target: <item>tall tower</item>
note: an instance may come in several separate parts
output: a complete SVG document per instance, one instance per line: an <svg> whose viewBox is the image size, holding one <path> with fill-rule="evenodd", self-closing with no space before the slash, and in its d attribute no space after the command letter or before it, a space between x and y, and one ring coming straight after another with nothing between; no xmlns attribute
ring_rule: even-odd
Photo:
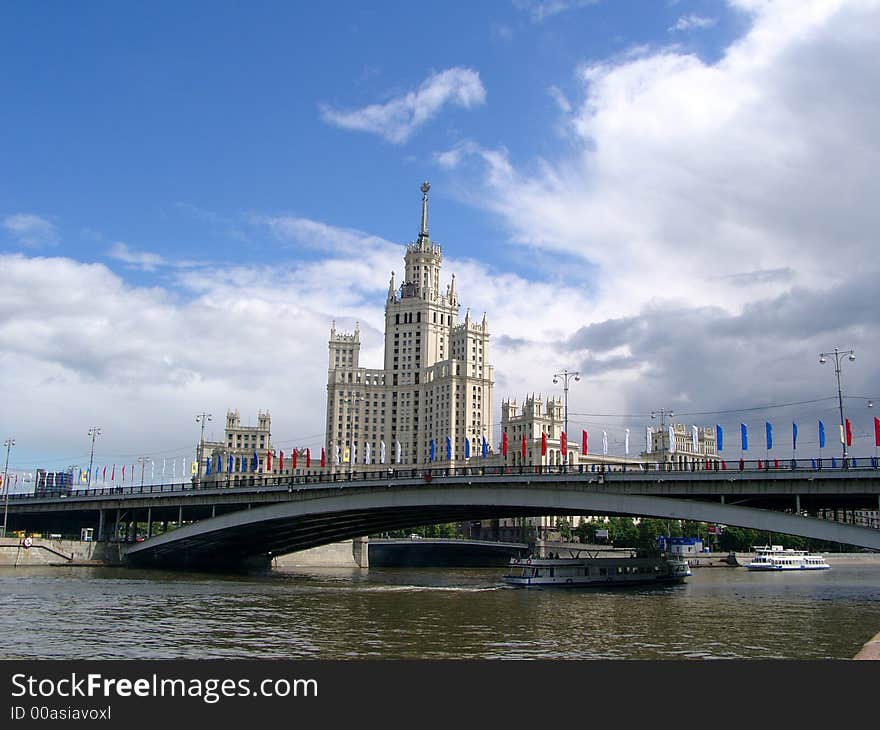
<svg viewBox="0 0 880 730"><path fill-rule="evenodd" d="M386 464L396 463L399 443L401 465L429 466L431 439L435 440L435 466L448 464L446 440L449 436L453 463L463 463L465 437L470 441L471 458L479 456L483 436L491 444L492 428L492 372L488 351L488 326L485 314L480 322L471 319L469 311L463 323L459 323L459 306L455 275L442 292L440 282L442 259L441 247L431 241L428 229L428 194L431 186L427 181L421 185L422 199L421 220L417 239L405 247L403 283L396 287L394 271L391 275L385 308L385 341L383 370L370 370L358 367L359 333L341 335L331 328L328 382L327 433L328 454L333 458L339 445L341 468L347 454L357 453L357 463L347 467L359 471L370 467L364 463L368 443L373 465L378 461L383 441L386 448Z"/></svg>

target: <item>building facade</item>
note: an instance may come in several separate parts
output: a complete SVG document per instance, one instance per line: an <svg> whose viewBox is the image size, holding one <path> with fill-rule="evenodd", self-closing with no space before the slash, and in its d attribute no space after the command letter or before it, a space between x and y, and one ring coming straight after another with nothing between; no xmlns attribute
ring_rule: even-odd
<svg viewBox="0 0 880 730"><path fill-rule="evenodd" d="M257 425L242 425L239 411L236 409L227 411L224 437L223 441L205 441L202 451L201 477L202 481L238 483L242 478L258 475L263 476L272 472L272 456L274 449L271 444L271 418L269 412L258 411ZM197 460L199 452L197 447Z"/></svg>
<svg viewBox="0 0 880 730"><path fill-rule="evenodd" d="M685 469L699 463L722 461L717 451L716 432L714 428L693 426L689 428L682 424L673 424L650 432L651 450L643 453L642 458L650 464L670 465L673 469Z"/></svg>
<svg viewBox="0 0 880 730"><path fill-rule="evenodd" d="M330 468L360 472L396 465L413 467L448 466L465 463L467 450L474 458L482 453L483 439L492 444L493 371L490 363L488 323L485 314L478 322L467 309L463 322L459 320L460 307L454 274L445 288L441 287L442 248L431 240L428 230L428 192L431 185L423 183L421 221L418 239L406 246L403 280L398 287L392 271L385 306L385 335L383 368L362 368L359 361L360 333L357 325L352 333L338 332L334 323L330 330L325 443Z"/></svg>

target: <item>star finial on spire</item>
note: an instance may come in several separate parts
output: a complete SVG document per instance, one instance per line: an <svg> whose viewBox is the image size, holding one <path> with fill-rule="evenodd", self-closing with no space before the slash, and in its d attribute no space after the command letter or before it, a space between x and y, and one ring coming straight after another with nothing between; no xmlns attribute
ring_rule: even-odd
<svg viewBox="0 0 880 730"><path fill-rule="evenodd" d="M428 237L428 193L431 187L429 181L422 182L420 189L423 194L421 224L419 238Z"/></svg>

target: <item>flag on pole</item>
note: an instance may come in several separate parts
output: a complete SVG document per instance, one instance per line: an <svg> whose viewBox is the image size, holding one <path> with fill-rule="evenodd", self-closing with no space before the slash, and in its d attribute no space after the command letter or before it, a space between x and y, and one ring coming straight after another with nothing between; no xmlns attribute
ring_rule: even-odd
<svg viewBox="0 0 880 730"><path fill-rule="evenodd" d="M310 468L311 457L310 456L310 448L306 447L306 469Z"/></svg>
<svg viewBox="0 0 880 730"><path fill-rule="evenodd" d="M326 467L326 458L325 449L326 448L322 447L321 452L320 466L323 468Z"/></svg>
<svg viewBox="0 0 880 730"><path fill-rule="evenodd" d="M607 432L603 430L603 436L602 443L603 451L603 455L607 455L608 451L608 441Z"/></svg>
<svg viewBox="0 0 880 730"><path fill-rule="evenodd" d="M669 453L676 453L676 443L674 427L671 423L668 428L669 444Z"/></svg>
<svg viewBox="0 0 880 730"><path fill-rule="evenodd" d="M397 439L396 444L396 464L400 464L402 460L402 451L400 442Z"/></svg>
<svg viewBox="0 0 880 730"><path fill-rule="evenodd" d="M748 437L747 426L743 423L741 423L741 447L742 451L748 451Z"/></svg>
<svg viewBox="0 0 880 730"><path fill-rule="evenodd" d="M546 455L547 449L547 437L546 432L542 432L541 451L542 456Z"/></svg>
<svg viewBox="0 0 880 730"><path fill-rule="evenodd" d="M284 452L280 450L279 455L279 471L283 471L284 465Z"/></svg>
<svg viewBox="0 0 880 730"><path fill-rule="evenodd" d="M371 462L371 444L367 441L365 444L365 450L364 463L368 466Z"/></svg>
<svg viewBox="0 0 880 730"><path fill-rule="evenodd" d="M588 454L588 430L582 430L582 454Z"/></svg>
<svg viewBox="0 0 880 730"><path fill-rule="evenodd" d="M211 457L207 457L206 462L206 475L210 475L211 473ZM142 476L143 474L143 469L145 465L142 465Z"/></svg>
<svg viewBox="0 0 880 730"><path fill-rule="evenodd" d="M794 452L797 448L798 428L797 423L793 422L792 425L792 446Z"/></svg>
<svg viewBox="0 0 880 730"><path fill-rule="evenodd" d="M113 464L111 470L111 482L115 481L115 464Z"/></svg>
<svg viewBox="0 0 880 730"><path fill-rule="evenodd" d="M630 429L625 429L625 456L627 456L628 458L629 452L629 445Z"/></svg>
<svg viewBox="0 0 880 730"><path fill-rule="evenodd" d="M433 462L435 458L435 440L432 438L430 441L429 462Z"/></svg>
<svg viewBox="0 0 880 730"><path fill-rule="evenodd" d="M257 451L256 453L256 449L253 454L252 463L252 471L255 472L258 470L259 461Z"/></svg>
<svg viewBox="0 0 880 730"><path fill-rule="evenodd" d="M692 425L692 439L693 453L699 453L699 434L697 425Z"/></svg>
<svg viewBox="0 0 880 730"><path fill-rule="evenodd" d="M850 420L845 418L846 443L847 446L852 446L852 429Z"/></svg>
<svg viewBox="0 0 880 730"><path fill-rule="evenodd" d="M521 445L521 456L523 460L525 460L527 451L527 444L525 435L522 436Z"/></svg>
<svg viewBox="0 0 880 730"><path fill-rule="evenodd" d="M766 438L766 447L768 451L772 449L772 426L769 422L765 422Z"/></svg>
<svg viewBox="0 0 880 730"><path fill-rule="evenodd" d="M824 423L820 419L818 422L818 434L819 448L821 449L825 447L826 440Z"/></svg>
<svg viewBox="0 0 880 730"><path fill-rule="evenodd" d="M880 418L874 416L874 423L875 445L876 447L880 447Z"/></svg>
<svg viewBox="0 0 880 730"><path fill-rule="evenodd" d="M560 448L563 460L563 461L567 461L567 437L564 431L560 434Z"/></svg>
<svg viewBox="0 0 880 730"><path fill-rule="evenodd" d="M122 480L124 483L125 479L125 475L126 467L127 466L123 465L122 470Z"/></svg>
<svg viewBox="0 0 880 730"><path fill-rule="evenodd" d="M465 437L464 450L464 455L465 459L469 459L471 455L471 449L470 442L469 438Z"/></svg>
<svg viewBox="0 0 880 730"><path fill-rule="evenodd" d="M233 472L234 468L234 458L232 454L229 454L228 459L227 469L227 473L231 474Z"/></svg>
<svg viewBox="0 0 880 730"><path fill-rule="evenodd" d="M167 459L163 458L162 472L163 482L164 480L165 475L166 471L166 460Z"/></svg>
<svg viewBox="0 0 880 730"><path fill-rule="evenodd" d="M380 463L385 465L386 459L386 445L383 439L380 443Z"/></svg>
<svg viewBox="0 0 880 730"><path fill-rule="evenodd" d="M336 466L340 465L340 448L338 444L337 443L334 447L334 462ZM294 449L294 453L295 455L295 451Z"/></svg>
<svg viewBox="0 0 880 730"><path fill-rule="evenodd" d="M502 435L502 445L501 443L502 456L506 459L508 451L508 435L505 430Z"/></svg>
<svg viewBox="0 0 880 730"><path fill-rule="evenodd" d="M297 462L298 450L294 447L293 451L291 453L292 470L297 468ZM338 455L338 446L337 448L337 457Z"/></svg>
<svg viewBox="0 0 880 730"><path fill-rule="evenodd" d="M646 429L646 452L650 453L652 450L652 436L653 430L649 425Z"/></svg>
<svg viewBox="0 0 880 730"><path fill-rule="evenodd" d="M105 465L102 470L102 481L106 482L106 465Z"/></svg>
<svg viewBox="0 0 880 730"><path fill-rule="evenodd" d="M357 446L356 442L352 442L351 449L351 454L350 463L353 465L357 463Z"/></svg>
<svg viewBox="0 0 880 730"><path fill-rule="evenodd" d="M271 451L267 451L266 460L266 469L267 471L271 471L271 465L272 453Z"/></svg>
<svg viewBox="0 0 880 730"><path fill-rule="evenodd" d="M483 435L482 440L482 457L485 458L488 456L488 446L487 441L485 435Z"/></svg>
<svg viewBox="0 0 880 730"><path fill-rule="evenodd" d="M446 456L447 460L452 460L452 442L451 437L447 435L446 438Z"/></svg>
<svg viewBox="0 0 880 730"><path fill-rule="evenodd" d="M722 427L718 424L716 424L716 443L717 451L719 452L723 451L723 432Z"/></svg>

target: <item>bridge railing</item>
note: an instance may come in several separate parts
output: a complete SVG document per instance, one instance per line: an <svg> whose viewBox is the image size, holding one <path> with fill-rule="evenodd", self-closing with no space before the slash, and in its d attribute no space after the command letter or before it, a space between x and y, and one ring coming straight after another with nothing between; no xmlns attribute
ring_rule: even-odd
<svg viewBox="0 0 880 730"><path fill-rule="evenodd" d="M300 488L324 484L334 484L363 481L416 479L429 483L435 478L518 475L565 475L590 479L600 476L607 478L619 474L699 473L704 476L714 474L727 478L736 473L776 472L867 471L878 469L878 458L873 456L865 458L848 458L844 461L837 458L727 460L714 458L684 463L617 463L613 462L569 465L481 464L478 458L463 466L416 468L395 464L381 469L362 472L343 472L289 475L226 475L214 480L204 480L200 483L191 482L126 486L118 485L78 489L53 488L8 495L10 500L44 499L49 498L118 496L226 490L240 488Z"/></svg>
<svg viewBox="0 0 880 730"><path fill-rule="evenodd" d="M226 490L240 488L285 488L364 481L417 479L429 483L435 478L463 478L480 476L531 475L568 475L587 479L630 474L691 473L729 478L732 474L747 473L872 471L880 468L877 457L845 459L823 458L737 460L732 461L711 459L682 463L598 463L574 465L542 465L480 464L477 458L466 466L415 468L396 464L362 471L289 475L220 475L219 479L205 480L201 483L190 482L159 484L102 486L85 489L50 488L24 493L9 493L9 500L17 500L137 495Z"/></svg>

